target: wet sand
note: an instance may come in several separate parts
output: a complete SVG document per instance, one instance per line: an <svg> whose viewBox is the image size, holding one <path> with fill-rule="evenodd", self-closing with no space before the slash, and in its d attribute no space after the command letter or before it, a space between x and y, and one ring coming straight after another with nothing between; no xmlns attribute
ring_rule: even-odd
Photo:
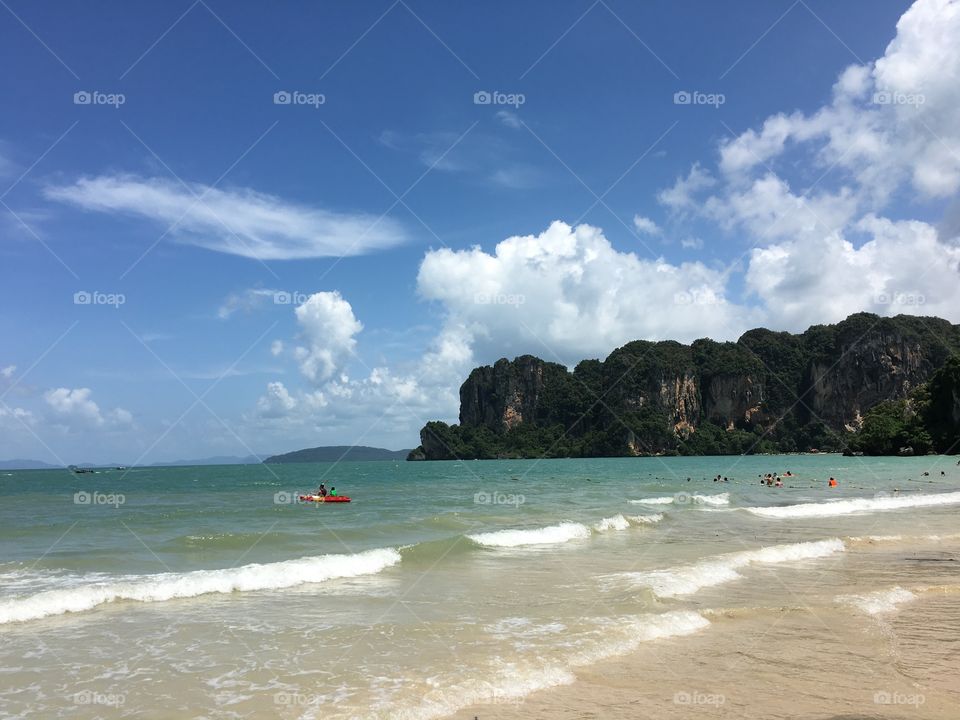
<svg viewBox="0 0 960 720"><path fill-rule="evenodd" d="M574 684L537 692L520 701L508 699L465 709L453 716L459 720L550 718L554 720L653 718L660 720L707 718L835 720L956 720L960 715L960 587L954 585L930 591L891 615L869 616L842 607L799 607L705 612L713 625L697 635L645 643L632 655L578 670ZM956 580L956 573L948 573L944 578Z"/></svg>

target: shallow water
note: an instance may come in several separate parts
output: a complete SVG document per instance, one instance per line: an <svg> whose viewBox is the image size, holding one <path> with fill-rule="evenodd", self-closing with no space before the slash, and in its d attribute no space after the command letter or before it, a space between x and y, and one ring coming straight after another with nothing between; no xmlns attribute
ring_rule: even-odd
<svg viewBox="0 0 960 720"><path fill-rule="evenodd" d="M568 698L572 713L591 711L591 690L624 700L623 717L645 696L650 717L684 717L703 710L775 718L782 696L805 694L827 666L883 659L870 684L827 683L820 690L820 718L855 710L865 716L952 717L936 713L960 700L956 674L960 471L955 458L866 459L831 456L783 456L261 466L140 469L74 476L62 471L27 471L0 478L0 717L122 717L431 718L458 712L521 717L543 702L551 714L565 715L542 698ZM289 502L322 480L355 501L330 506ZM690 685L690 674L705 681L716 673L697 666L705 658L744 669L737 685L716 678L714 689ZM782 489L760 487L759 473L794 472ZM610 689L608 677L631 671L633 688ZM766 714L749 712L753 696L770 698ZM925 702L905 707L910 689ZM840 488L827 489L828 476L840 478Z"/></svg>

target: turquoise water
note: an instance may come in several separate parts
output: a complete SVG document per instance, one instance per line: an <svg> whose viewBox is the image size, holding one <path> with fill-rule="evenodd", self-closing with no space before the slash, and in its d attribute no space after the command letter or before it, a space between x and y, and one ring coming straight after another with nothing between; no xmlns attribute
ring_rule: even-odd
<svg viewBox="0 0 960 720"><path fill-rule="evenodd" d="M959 530L960 467L949 457L865 459L807 456L404 463L399 462L129 469L74 475L61 470L0 473L0 632L9 690L0 690L0 715L13 716L31 710L45 716L98 717L105 706L146 717L240 717L258 713L283 717L441 717L472 701L523 697L536 689L569 683L576 669L626 651L643 641L698 633L710 625L703 608L791 599L777 583L743 582L760 568L777 567L809 602L826 601L866 587L882 592L895 581L861 544L866 536L944 537ZM319 505L292 501L323 481L354 500L349 504ZM760 486L759 474L794 471L783 489ZM823 587L814 578L839 562L846 568ZM838 489L825 487L830 475L841 480Z"/></svg>

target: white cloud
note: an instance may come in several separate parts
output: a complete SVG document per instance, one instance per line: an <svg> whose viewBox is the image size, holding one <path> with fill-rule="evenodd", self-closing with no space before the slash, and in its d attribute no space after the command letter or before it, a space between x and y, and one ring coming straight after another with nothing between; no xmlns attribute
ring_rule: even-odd
<svg viewBox="0 0 960 720"><path fill-rule="evenodd" d="M394 246L404 241L404 234L399 224L389 218L358 214L340 213L287 202L278 197L246 189L223 190L195 183L186 188L181 184L157 178L144 178L128 175L104 175L99 177L83 178L71 185L49 186L44 191L47 198L75 205L87 210L144 217L174 227L171 234L182 241L215 251L263 260L276 260L352 256Z"/></svg>
<svg viewBox="0 0 960 720"><path fill-rule="evenodd" d="M633 223L636 230L641 234L654 235L660 235L662 231L660 227L651 219L641 215L636 214L633 219Z"/></svg>
<svg viewBox="0 0 960 720"><path fill-rule="evenodd" d="M574 228L558 220L539 236L514 236L499 243L491 255L478 248L460 251L443 249L427 252L418 274L418 290L424 298L442 303L447 314L446 334L452 333L457 339L446 352L449 357L471 346L485 362L502 354L530 352L571 364L584 357L604 356L620 344L639 338L690 340L707 335L735 339L757 315L726 300L726 279L722 273L697 262L673 265L663 260L647 260L615 250L599 229L584 224Z"/></svg>
<svg viewBox="0 0 960 720"><path fill-rule="evenodd" d="M271 344L270 351L273 356L278 356L283 353L284 347L284 343L280 340L274 340Z"/></svg>
<svg viewBox="0 0 960 720"><path fill-rule="evenodd" d="M865 310L882 314L920 314L956 318L960 302L960 246L940 244L934 227L918 221L895 222L871 215L859 222L855 229L869 234L871 239L858 248L838 233L814 239L792 240L752 251L746 283L771 309L775 308L782 326L798 330L815 323L836 322L856 311Z"/></svg>
<svg viewBox="0 0 960 720"><path fill-rule="evenodd" d="M10 379L13 375L16 370L16 365L10 365L0 369L0 375L6 379Z"/></svg>
<svg viewBox="0 0 960 720"><path fill-rule="evenodd" d="M505 126L515 129L520 129L523 125L516 113L508 110L501 110L496 113L496 118Z"/></svg>
<svg viewBox="0 0 960 720"><path fill-rule="evenodd" d="M249 313L269 303L274 303L280 291L266 288L250 288L237 293L231 293L222 303L217 314L220 319L228 319L235 313L239 311Z"/></svg>
<svg viewBox="0 0 960 720"><path fill-rule="evenodd" d="M695 237L689 237L681 240L681 247L684 249L691 249L698 250L703 248L704 244L702 239Z"/></svg>
<svg viewBox="0 0 960 720"><path fill-rule="evenodd" d="M297 400L291 396L282 382L270 382L267 386L267 393L257 400L257 411L260 416L266 418L275 418L287 416L297 407Z"/></svg>
<svg viewBox="0 0 960 720"><path fill-rule="evenodd" d="M700 167L699 163L695 163L686 177L679 177L673 186L659 192L657 198L660 203L672 211L680 213L692 209L697 202L695 196L702 191L715 185L716 181L711 174Z"/></svg>
<svg viewBox="0 0 960 720"><path fill-rule="evenodd" d="M9 422L3 422L2 424L6 429L13 430L23 429L24 424L32 426L35 422L35 417L30 411L20 407L7 407L0 404L0 420Z"/></svg>
<svg viewBox="0 0 960 720"><path fill-rule="evenodd" d="M491 181L496 185L512 189L528 189L536 186L540 181L540 173L533 168L523 165L513 165L508 167L498 169L494 171L490 177Z"/></svg>
<svg viewBox="0 0 960 720"><path fill-rule="evenodd" d="M854 66L845 69L834 86L832 102L813 113L776 114L765 121L760 132L750 129L720 146L721 168L728 174L744 173L778 158L792 145L813 154L814 161L825 170L834 167L845 170L855 179L865 200L882 204L900 184L909 184L913 190L929 198L946 198L960 190L960 92L960 0L918 0L902 16L897 25L897 35L880 58L866 67Z"/></svg>
<svg viewBox="0 0 960 720"><path fill-rule="evenodd" d="M131 413L125 409L121 408L115 408L108 413L109 420L118 425L129 425L133 423L133 417Z"/></svg>
<svg viewBox="0 0 960 720"><path fill-rule="evenodd" d="M99 406L92 398L92 391L88 388L79 388L71 389L61 387L44 392L43 399L52 410L57 419L66 422L79 424L81 429L88 429L92 427L101 427L106 424L113 425L130 425L133 419L131 413L125 409L117 408L111 410L104 416Z"/></svg>
<svg viewBox="0 0 960 720"><path fill-rule="evenodd" d="M364 328L355 317L351 305L336 291L315 293L295 309L296 317L301 329L301 335L306 345L297 347L296 354L302 373L311 381L318 384L329 379L341 369L345 361L353 354L356 344L355 336Z"/></svg>

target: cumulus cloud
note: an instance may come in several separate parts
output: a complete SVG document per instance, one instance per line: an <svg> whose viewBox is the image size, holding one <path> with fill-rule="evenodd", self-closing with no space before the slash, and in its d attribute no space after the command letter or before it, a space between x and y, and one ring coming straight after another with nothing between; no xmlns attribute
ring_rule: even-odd
<svg viewBox="0 0 960 720"><path fill-rule="evenodd" d="M10 365L0 369L0 376L6 379L10 379L13 375L16 370L16 365Z"/></svg>
<svg viewBox="0 0 960 720"><path fill-rule="evenodd" d="M633 253L617 251L598 228L582 225L573 228L558 220L540 235L514 236L499 243L491 254L479 248L459 251L444 249L429 251L420 266L417 289L424 298L442 303L446 311L448 328L460 328L458 347L471 343L487 361L489 353L534 352L570 363L585 357L601 355L632 339L649 338L690 340L707 335L726 338L737 337L751 319L751 311L726 300L726 279L723 273L697 262L675 265L662 260L644 260Z"/></svg>
<svg viewBox="0 0 960 720"><path fill-rule="evenodd" d="M741 174L779 158L791 145L803 150L813 150L815 162L824 168L835 166L846 171L873 201L884 201L899 184L906 183L914 191L931 198L949 197L960 189L960 154L949 149L960 147L960 4L957 0L918 0L899 19L896 35L881 58L867 66L851 66L842 73L834 86L832 102L812 113L777 114L767 119L760 130L750 129L723 144L720 150L720 168L729 175Z"/></svg>
<svg viewBox="0 0 960 720"><path fill-rule="evenodd" d="M271 354L275 357L281 355L284 349L284 343L280 340L274 340L271 344L270 350Z"/></svg>
<svg viewBox="0 0 960 720"><path fill-rule="evenodd" d="M350 303L343 299L338 291L314 293L294 311L301 330L301 336L305 344L297 347L295 353L304 376L315 383L321 383L329 379L342 368L343 364L354 352L356 344L355 337L364 327L355 317Z"/></svg>
<svg viewBox="0 0 960 720"><path fill-rule="evenodd" d="M58 419L67 422L79 424L84 429L92 427L101 427L106 424L117 425L129 425L133 419L130 412L119 407L109 411L104 415L98 405L92 398L92 391L88 388L77 388L73 389L61 387L44 392L43 398Z"/></svg>
<svg viewBox="0 0 960 720"><path fill-rule="evenodd" d="M129 175L104 175L96 177L84 177L72 184L46 187L44 193L47 198L98 212L133 215L172 226L171 235L181 241L219 252L262 260L278 260L359 255L394 246L404 241L404 232L397 222L385 217L336 212L288 202L278 197L243 188L224 190L196 183L188 186L158 178L145 178Z"/></svg>
<svg viewBox="0 0 960 720"><path fill-rule="evenodd" d="M782 323L791 328L802 328L815 323L840 321L854 310L865 310L881 314L916 313L955 318L960 307L960 246L939 243L935 228L920 221L896 222L870 215L857 223L856 229L869 235L871 239L858 248L838 233L817 238L792 240L752 251L746 283L769 307L775 308Z"/></svg>
<svg viewBox="0 0 960 720"><path fill-rule="evenodd" d="M938 228L919 220L896 221L884 216L910 217L912 200L923 211L922 204L960 193L960 154L950 150L960 146L960 0L918 0L900 17L895 38L876 62L848 67L837 76L829 103L810 112L777 113L720 145L717 176L695 164L687 176L660 193L659 201L673 211L712 222L729 233L746 240L744 251L749 260L744 283L773 326L796 330L813 323L835 321L862 309L882 314L923 313L960 321L960 284L954 216L949 208Z"/></svg>
<svg viewBox="0 0 960 720"><path fill-rule="evenodd" d="M265 418L274 418L286 416L297 407L297 400L291 396L289 392L282 382L270 382L267 386L267 393L258 399L257 406L258 415Z"/></svg>

